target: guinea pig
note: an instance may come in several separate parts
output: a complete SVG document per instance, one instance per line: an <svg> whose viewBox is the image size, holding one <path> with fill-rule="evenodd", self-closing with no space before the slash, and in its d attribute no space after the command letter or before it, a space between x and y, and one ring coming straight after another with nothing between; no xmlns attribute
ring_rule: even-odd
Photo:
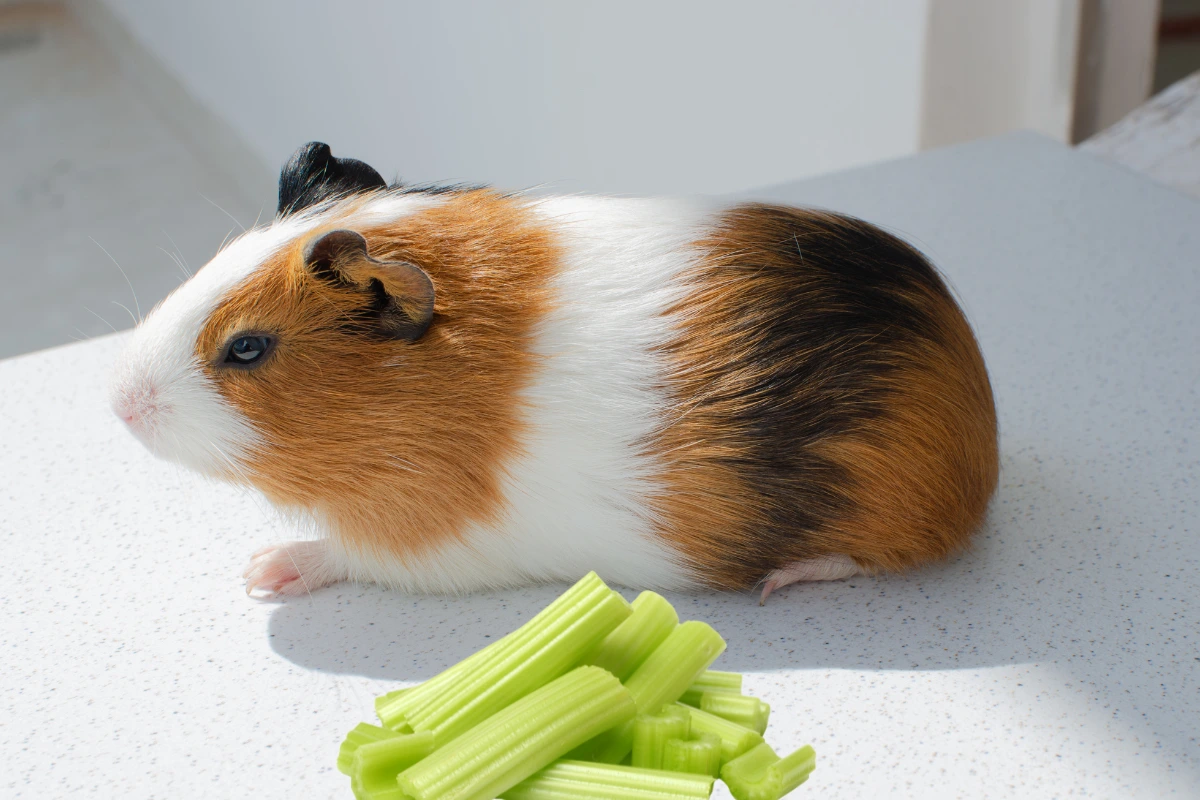
<svg viewBox="0 0 1200 800"><path fill-rule="evenodd" d="M935 268L911 245L869 223L836 213L762 204L577 196L535 197L478 187L389 185L373 168L312 142L292 155L280 175L277 217L235 239L159 305L129 337L111 391L114 411L154 454L261 493L310 537L258 551L246 573L247 591L289 596L341 581L373 582L411 592L453 592L573 579L592 569L614 583L640 589L772 590L789 583L913 569L958 552L981 523L998 478L997 422L989 379L972 329Z"/></svg>

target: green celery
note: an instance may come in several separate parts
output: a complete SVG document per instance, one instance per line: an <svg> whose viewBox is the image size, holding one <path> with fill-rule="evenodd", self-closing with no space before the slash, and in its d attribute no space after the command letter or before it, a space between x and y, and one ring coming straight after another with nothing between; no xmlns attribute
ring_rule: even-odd
<svg viewBox="0 0 1200 800"><path fill-rule="evenodd" d="M534 784L523 783L510 790L502 796L503 800L708 800L710 795L667 794L655 791L624 787L597 787L587 783L556 781L540 781Z"/></svg>
<svg viewBox="0 0 1200 800"><path fill-rule="evenodd" d="M699 709L756 731L759 735L765 733L770 713L770 705L755 697L719 692L704 692Z"/></svg>
<svg viewBox="0 0 1200 800"><path fill-rule="evenodd" d="M488 655L483 659L471 658L399 696L378 711L388 727L407 725L414 731L433 731L439 744L452 740L502 709L565 673L587 652L631 615L631 607L621 596L607 587L593 572L570 591L517 631L480 652ZM461 667L471 661L469 668Z"/></svg>
<svg viewBox="0 0 1200 800"><path fill-rule="evenodd" d="M674 739L687 739L690 733L690 715L677 706L668 706L659 713L638 715L634 721L632 748L632 766L649 769L662 769L664 748L668 741Z"/></svg>
<svg viewBox="0 0 1200 800"><path fill-rule="evenodd" d="M712 777L585 762L559 761L504 793L502 800L662 800L706 800L710 797L714 782Z"/></svg>
<svg viewBox="0 0 1200 800"><path fill-rule="evenodd" d="M337 769L346 775L350 775L355 751L361 746L370 743L398 737L403 735L389 729L376 726L366 723L360 723L347 734L340 747L337 762Z"/></svg>
<svg viewBox="0 0 1200 800"><path fill-rule="evenodd" d="M691 773L716 777L719 773L721 762L721 741L716 735L705 733L696 738L688 739L673 739L665 743L663 754L662 769L684 773Z"/></svg>
<svg viewBox="0 0 1200 800"><path fill-rule="evenodd" d="M621 596L601 584L597 590L581 598L577 606L568 609L543 632L495 663L488 671L462 680L455 699L411 710L407 721L416 730L434 730L439 741L449 741L501 709L571 669L578 661L580 656L630 616L632 607Z"/></svg>
<svg viewBox="0 0 1200 800"><path fill-rule="evenodd" d="M690 713L692 733L693 737L706 733L716 735L722 742L721 763L725 764L763 743L762 735L752 730L725 719L690 706L679 705Z"/></svg>
<svg viewBox="0 0 1200 800"><path fill-rule="evenodd" d="M490 669L514 649L529 641L552 619L577 602L585 595L595 590L602 580L593 572L588 574L523 626L417 686L387 694L375 701L377 714L385 727L395 728L405 725L406 712L414 708L446 701L446 696L461 686L462 681Z"/></svg>
<svg viewBox="0 0 1200 800"><path fill-rule="evenodd" d="M743 683L743 676L739 673L707 670L698 677L680 699L683 703L696 707L700 707L702 695L707 692L712 693L721 692L741 695Z"/></svg>
<svg viewBox="0 0 1200 800"><path fill-rule="evenodd" d="M719 634L707 624L697 621L688 621L678 626L630 677L625 683L636 704L639 713L655 713L668 704L673 704L701 673L724 651L726 644ZM592 760L615 764L620 762L632 749L634 724L630 721L598 737L586 750Z"/></svg>
<svg viewBox="0 0 1200 800"><path fill-rule="evenodd" d="M413 687L408 687L392 691L375 698L374 705L376 710L377 716L380 714L380 709L385 708L392 702L411 689Z"/></svg>
<svg viewBox="0 0 1200 800"><path fill-rule="evenodd" d="M350 773L352 790L358 800L403 800L403 795L396 783L396 776L434 751L434 735L428 732L397 736L361 745L355 750Z"/></svg>
<svg viewBox="0 0 1200 800"><path fill-rule="evenodd" d="M521 627L445 670L441 673L406 692L390 693L376 702L376 710L384 726L394 728L406 724L406 716L410 711L425 706L446 704L453 701L464 682L470 683L473 676L485 673L513 652L534 638L550 622L590 593L595 592L603 583L593 571L587 575Z"/></svg>
<svg viewBox="0 0 1200 800"><path fill-rule="evenodd" d="M611 632L590 654L581 660L580 664L599 666L607 670L624 682L666 638L678 625L678 616L669 602L660 595L648 591L640 594L632 603L633 614Z"/></svg>
<svg viewBox="0 0 1200 800"><path fill-rule="evenodd" d="M397 782L403 793L414 800L492 800L574 748L613 726L633 720L637 707L629 691L613 676L601 668L588 666L578 668L533 691L446 744L398 776Z"/></svg>
<svg viewBox="0 0 1200 800"><path fill-rule="evenodd" d="M815 753L811 746L806 746L781 759L776 754L770 746L764 743L722 766L721 777L736 800L778 800L805 782L815 767Z"/></svg>

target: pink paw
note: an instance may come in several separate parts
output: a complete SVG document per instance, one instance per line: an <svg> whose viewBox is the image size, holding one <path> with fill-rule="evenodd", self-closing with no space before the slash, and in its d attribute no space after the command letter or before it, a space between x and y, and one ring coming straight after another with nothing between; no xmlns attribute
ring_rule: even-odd
<svg viewBox="0 0 1200 800"><path fill-rule="evenodd" d="M340 580L330 568L328 545L323 541L298 541L265 547L253 554L250 563L244 573L247 594L261 598L303 595Z"/></svg>
<svg viewBox="0 0 1200 800"><path fill-rule="evenodd" d="M855 562L847 555L826 555L795 562L774 571L767 578L760 599L760 606L764 605L767 599L773 591L793 583L804 581L824 581L839 580L863 573Z"/></svg>

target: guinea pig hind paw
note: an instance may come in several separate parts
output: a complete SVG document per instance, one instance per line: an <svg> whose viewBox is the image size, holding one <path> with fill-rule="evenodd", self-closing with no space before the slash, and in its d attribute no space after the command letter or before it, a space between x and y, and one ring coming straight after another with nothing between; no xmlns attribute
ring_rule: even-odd
<svg viewBox="0 0 1200 800"><path fill-rule="evenodd" d="M330 570L328 546L322 541L300 541L271 546L258 551L252 557L250 563L244 573L247 594L262 599L306 594L318 588L337 582L339 578Z"/></svg>
<svg viewBox="0 0 1200 800"><path fill-rule="evenodd" d="M764 584L759 605L764 605L770 594L775 590L796 582L807 581L825 581L838 580L862 574L862 570L853 559L845 555L825 555L790 563L783 568L772 571L767 577Z"/></svg>

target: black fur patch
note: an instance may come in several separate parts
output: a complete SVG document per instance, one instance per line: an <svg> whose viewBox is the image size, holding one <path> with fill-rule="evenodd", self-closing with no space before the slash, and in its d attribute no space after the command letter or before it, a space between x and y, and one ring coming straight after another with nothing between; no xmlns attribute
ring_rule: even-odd
<svg viewBox="0 0 1200 800"><path fill-rule="evenodd" d="M785 208L749 205L737 208L731 216L737 255L717 268L723 281L750 282L760 289L727 304L726 312L738 358L713 366L714 382L702 395L698 410L717 407L725 427L737 441L750 444L725 460L754 487L769 522L749 543L728 554L723 574L740 576L747 585L790 561L810 555L802 551L811 534L849 511L838 487L851 479L843 467L818 455L813 445L847 436L888 410L891 390L886 380L908 361L914 343L942 338L930 304L954 303L941 279L926 259L906 243L865 222L834 214L809 214ZM753 244L745 242L738 228L754 230Z"/></svg>
<svg viewBox="0 0 1200 800"><path fill-rule="evenodd" d="M281 218L325 201L368 191L387 188L387 183L376 170L362 161L334 157L328 145L320 142L310 142L297 150L283 167L279 179L277 216Z"/></svg>

